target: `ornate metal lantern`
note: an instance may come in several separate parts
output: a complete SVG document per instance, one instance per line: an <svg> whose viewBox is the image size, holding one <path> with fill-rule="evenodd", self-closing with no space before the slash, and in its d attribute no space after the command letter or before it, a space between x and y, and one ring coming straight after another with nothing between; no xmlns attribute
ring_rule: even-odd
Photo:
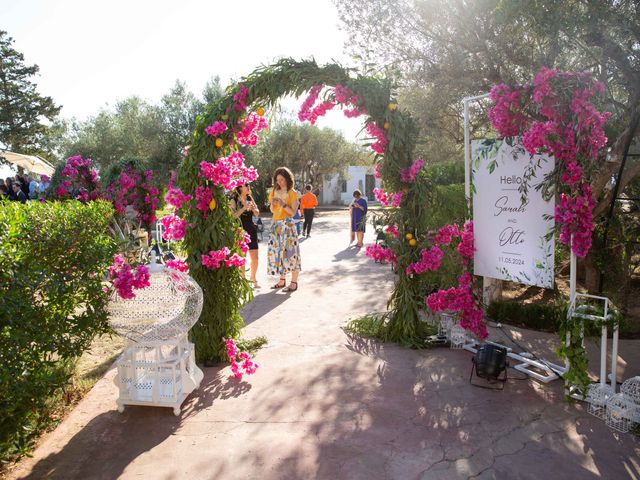
<svg viewBox="0 0 640 480"><path fill-rule="evenodd" d="M194 389L198 388L204 373L195 365L194 346L187 339L188 330L198 321L203 305L203 291L190 275L158 265L153 259L149 266L150 286L136 291L136 298L124 299L114 294L108 305L109 323L116 332L129 340L126 349L117 361L117 375L114 381L119 388L118 410L122 412L125 405L147 405L173 407L175 415L179 415L182 402Z"/></svg>

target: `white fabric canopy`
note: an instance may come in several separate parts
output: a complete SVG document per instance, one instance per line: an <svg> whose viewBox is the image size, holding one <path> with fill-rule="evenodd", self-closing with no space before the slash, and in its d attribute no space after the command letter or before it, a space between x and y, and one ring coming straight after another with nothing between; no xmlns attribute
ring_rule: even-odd
<svg viewBox="0 0 640 480"><path fill-rule="evenodd" d="M36 156L27 155L6 151L0 152L0 156L10 163L23 168L24 170L41 175L51 176L54 172L55 168L49 163L47 161Z"/></svg>

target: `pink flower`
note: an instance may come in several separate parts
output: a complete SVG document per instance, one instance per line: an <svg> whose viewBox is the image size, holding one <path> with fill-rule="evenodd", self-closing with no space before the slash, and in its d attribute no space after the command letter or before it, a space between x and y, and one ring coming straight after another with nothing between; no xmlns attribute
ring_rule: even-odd
<svg viewBox="0 0 640 480"><path fill-rule="evenodd" d="M593 209L595 205L592 195L590 186L585 183L575 187L575 195L572 197L565 194L561 194L561 200L559 205L556 205L555 216L556 222L561 224L560 233L560 239L561 243L569 245L577 257L585 257L589 250L592 242L592 233L594 229L593 218Z"/></svg>
<svg viewBox="0 0 640 480"><path fill-rule="evenodd" d="M183 261L178 259L173 259L175 260L170 260L166 262L166 266L171 269L176 270L183 272L188 273L189 269L187 264Z"/></svg>
<svg viewBox="0 0 640 480"><path fill-rule="evenodd" d="M374 188L373 191L375 198L384 206L389 206L390 203L388 194L382 189L380 188Z"/></svg>
<svg viewBox="0 0 640 480"><path fill-rule="evenodd" d="M352 106L352 108L343 110L344 115L349 118L354 118L367 113L365 106L360 104L360 100L358 96L350 92L348 88L340 84L337 84L334 89L334 97L336 102L345 106Z"/></svg>
<svg viewBox="0 0 640 480"><path fill-rule="evenodd" d="M523 145L530 154L546 152L554 156L561 173L561 181L570 191L562 194L561 203L556 208L556 220L560 225L560 241L570 246L578 256L585 256L590 247L593 228L592 213L595 203L591 196L590 188L583 181L583 171L595 162L608 139L604 133L604 124L610 116L609 112L598 112L590 98L604 90L604 85L594 80L589 73L558 72L543 67L534 79L532 86L509 87L505 85L498 85L490 92L494 105L488 113L493 125L503 137L523 134ZM540 117L548 119L545 121L531 121Z"/></svg>
<svg viewBox="0 0 640 480"><path fill-rule="evenodd" d="M307 97L304 101L302 105L298 114L298 119L302 122L311 120L312 115L311 110L317 100L319 94L323 87L323 84L316 84L310 89Z"/></svg>
<svg viewBox="0 0 640 480"><path fill-rule="evenodd" d="M127 165L116 180L107 186L104 198L112 202L117 212L121 214L130 206L134 210L138 219L143 225L148 226L155 221L155 211L157 207L159 191L149 183L153 180L153 171L149 170L142 172L135 170L132 165ZM97 195L94 193L88 193L91 199Z"/></svg>
<svg viewBox="0 0 640 480"><path fill-rule="evenodd" d="M385 191L379 188L374 188L373 191L375 198L384 206L392 206L396 207L400 206L402 200L405 193L401 191L391 194L386 193Z"/></svg>
<svg viewBox="0 0 640 480"><path fill-rule="evenodd" d="M240 84L237 91L233 96L234 104L234 109L239 112L243 111L247 108L246 99L248 94L248 90L244 84Z"/></svg>
<svg viewBox="0 0 640 480"><path fill-rule="evenodd" d="M403 191L399 191L391 195L391 205L394 207L399 207L403 198L404 194L404 192Z"/></svg>
<svg viewBox="0 0 640 480"><path fill-rule="evenodd" d="M247 167L244 163L244 157L241 152L237 151L226 157L217 158L216 164L204 161L200 165L200 176L211 181L216 185L222 186L227 190L232 190L238 186L255 181L258 177L257 171L253 166Z"/></svg>
<svg viewBox="0 0 640 480"><path fill-rule="evenodd" d="M238 234L239 233L237 245L238 247L241 251L243 255L247 255L246 254L249 250L249 246L247 245L251 242L251 238L249 234L240 227L238 229Z"/></svg>
<svg viewBox="0 0 640 480"><path fill-rule="evenodd" d="M348 104L356 105L358 102L358 97L351 93L347 87L340 84L337 84L334 89L334 95L335 99L338 103L347 105Z"/></svg>
<svg viewBox="0 0 640 480"><path fill-rule="evenodd" d="M196 189L196 196L197 204L196 208L206 215L209 211L210 207L209 206L213 197L213 193L209 188L202 186L198 186Z"/></svg>
<svg viewBox="0 0 640 480"><path fill-rule="evenodd" d="M121 298L128 299L136 298L133 289L141 289L149 286L150 275L146 266L140 265L136 268L135 273L132 271L131 267L126 261L123 255L119 254L114 257L114 262L109 268L109 272L108 276L116 292Z"/></svg>
<svg viewBox="0 0 640 480"><path fill-rule="evenodd" d="M225 263L227 267L241 267L245 265L246 263L246 259L236 253L233 253L229 258L225 260Z"/></svg>
<svg viewBox="0 0 640 480"><path fill-rule="evenodd" d="M251 355L246 352L239 352L238 348L233 339L229 338L225 342L225 349L230 362L230 367L234 377L240 380L243 378L243 369L245 374L250 375L256 372L259 365L252 361ZM242 363L238 363L238 359L242 361Z"/></svg>
<svg viewBox="0 0 640 480"><path fill-rule="evenodd" d="M503 83L492 88L490 95L491 100L494 101L494 106L489 110L488 115L493 125L502 137L506 137L519 135L520 131L523 130L527 122L526 118L522 112L522 105L521 91L526 91L527 89L523 87L512 89Z"/></svg>
<svg viewBox="0 0 640 480"><path fill-rule="evenodd" d="M216 251L214 250L210 251L208 255L206 254L202 255L202 262L203 266L213 270L220 268L221 263L225 261L227 256L230 252L229 247L222 247L221 249Z"/></svg>
<svg viewBox="0 0 640 480"><path fill-rule="evenodd" d="M473 333L481 339L487 338L488 333L484 319L484 313L474 295L472 285L472 275L468 272L466 272L458 278L458 287L445 290L439 290L429 295L425 300L426 305L435 313L447 310L459 312L461 316L460 325Z"/></svg>
<svg viewBox="0 0 640 480"><path fill-rule="evenodd" d="M161 223L163 224L164 228L163 238L166 240L174 240L178 241L183 239L186 233L186 221L177 216L172 214L166 216L161 219Z"/></svg>
<svg viewBox="0 0 640 480"><path fill-rule="evenodd" d="M402 181L406 183L409 183L414 181L417 175L423 167L425 163L423 159L416 159L408 169L402 169L400 173Z"/></svg>
<svg viewBox="0 0 640 480"><path fill-rule="evenodd" d="M435 242L440 245L449 245L454 237L455 238L460 237L460 232L459 228L457 224L447 225L439 229L437 234L435 238Z"/></svg>
<svg viewBox="0 0 640 480"><path fill-rule="evenodd" d="M331 110L335 105L335 104L329 101L325 101L316 106L315 106L308 116L307 120L309 121L311 125L314 125L318 118L325 115L327 111Z"/></svg>
<svg viewBox="0 0 640 480"><path fill-rule="evenodd" d="M78 172L75 168L70 165L66 165L63 169L61 173L64 176L72 177L76 177L78 176Z"/></svg>
<svg viewBox="0 0 640 480"><path fill-rule="evenodd" d="M371 258L375 261L378 261L382 263L391 263L395 265L397 261L395 253L389 248L378 245L367 245L365 248L365 255Z"/></svg>
<svg viewBox="0 0 640 480"><path fill-rule="evenodd" d="M469 261L473 260L475 250L474 246L473 221L469 221L465 223L464 228L461 234L461 241L458 246L457 249L463 259L463 263L466 267Z"/></svg>
<svg viewBox="0 0 640 480"><path fill-rule="evenodd" d="M149 279L150 281L150 275L147 267L143 265L137 266L133 284L135 289L141 289L149 286L150 284Z"/></svg>
<svg viewBox="0 0 640 480"><path fill-rule="evenodd" d="M120 183L125 190L127 189L131 189L135 188L135 180L132 178L128 176L126 172L122 172L120 176Z"/></svg>
<svg viewBox="0 0 640 480"><path fill-rule="evenodd" d="M80 156L68 157L65 167L61 170L61 184L53 191L58 198L75 198L81 201L86 202L98 199L101 195L98 183L99 177L96 171L90 168L90 158L84 159Z"/></svg>
<svg viewBox="0 0 640 480"><path fill-rule="evenodd" d="M542 67L540 71L536 76L534 80L534 87L533 100L538 103L542 103L542 102L553 94L553 89L549 82L552 78L556 77L557 73L556 69L547 69L546 67Z"/></svg>
<svg viewBox="0 0 640 480"><path fill-rule="evenodd" d="M568 185L573 186L580 182L582 178L582 168L575 162L568 162L565 166L565 171L561 177L562 182Z"/></svg>
<svg viewBox="0 0 640 480"><path fill-rule="evenodd" d="M406 274L409 276L415 274L420 274L429 271L436 271L440 266L444 253L439 247L434 245L429 250L421 249L421 261L409 264L406 270Z"/></svg>
<svg viewBox="0 0 640 480"><path fill-rule="evenodd" d="M193 197L189 195L184 194L179 188L169 188L165 197L165 201L171 205L178 209L182 208L183 204L190 201Z"/></svg>
<svg viewBox="0 0 640 480"><path fill-rule="evenodd" d="M216 121L211 125L207 127L206 126L205 132L210 135L213 136L217 136L219 135L228 129L227 124L221 121Z"/></svg>
<svg viewBox="0 0 640 480"><path fill-rule="evenodd" d="M385 226L384 231L387 233L391 234L394 239L398 237L399 233L399 229L398 229L397 225L391 225L386 227Z"/></svg>
<svg viewBox="0 0 640 480"><path fill-rule="evenodd" d="M373 171L374 171L374 176L376 179L380 179L381 177L381 173L380 171L382 167L382 161L381 163L380 161L375 163Z"/></svg>
<svg viewBox="0 0 640 480"><path fill-rule="evenodd" d="M239 144L245 146L255 146L258 141L258 132L269 127L265 118L254 113L250 113L242 124L242 128L240 132L237 133L236 137Z"/></svg>
<svg viewBox="0 0 640 480"><path fill-rule="evenodd" d="M384 154L387 143L386 134L384 130L376 125L375 122L370 122L367 126L367 131L372 137L376 138L376 142L375 142L370 146L375 152L380 154Z"/></svg>

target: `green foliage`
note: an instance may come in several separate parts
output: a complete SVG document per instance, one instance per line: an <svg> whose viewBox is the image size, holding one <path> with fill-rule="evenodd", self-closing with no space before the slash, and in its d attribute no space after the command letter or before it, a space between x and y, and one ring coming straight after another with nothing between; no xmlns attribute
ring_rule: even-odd
<svg viewBox="0 0 640 480"><path fill-rule="evenodd" d="M513 0L489 0L473 2L451 2L447 0L424 0L392 2L385 0L336 0L338 11L349 38L348 47L367 69L400 78L404 87L399 96L400 104L413 114L422 128L418 153L428 159L449 160L462 159L462 98L487 93L494 85L504 82L510 84L529 82L542 66L572 71L590 71L606 84L606 104L613 114L606 127L610 145L617 145L610 152L614 161L606 162L604 155L599 159L591 180L596 200L601 202L597 212L604 215L607 195L600 195L617 169L625 149L619 148L634 134L640 113L640 18L637 1L604 0L595 2L532 0L525 3ZM490 130L485 105L472 105L470 128L473 139L486 137ZM640 173L640 169L635 169L622 180L623 186Z"/></svg>
<svg viewBox="0 0 640 480"><path fill-rule="evenodd" d="M129 164L134 170L140 173L144 173L144 167L140 159L135 157L131 157L129 158L124 158L108 166L104 171L100 178L103 188L104 189L118 179L121 174Z"/></svg>
<svg viewBox="0 0 640 480"><path fill-rule="evenodd" d="M348 165L363 165L371 163L371 156L359 146L346 141L341 133L327 128L321 129L315 126L286 122L275 126L255 148L246 148L245 155L248 163L258 169L259 177L251 186L254 197L262 208L266 207L268 191L272 186L272 174L277 167L285 165L291 169L296 178L296 187L301 191L308 182L316 189L321 188L324 174L340 172Z"/></svg>
<svg viewBox="0 0 640 480"><path fill-rule="evenodd" d="M84 204L74 201L63 202L0 203L0 460L24 453L34 435L47 420L49 400L64 388L76 358L88 347L95 334L107 331L106 295L103 291L102 273L112 260L114 245L107 233L107 227L113 212L110 204L101 201Z"/></svg>
<svg viewBox="0 0 640 480"><path fill-rule="evenodd" d="M21 153L39 154L49 156L53 153L47 141L51 128L45 120L53 121L59 112L60 108L54 104L52 98L40 95L36 90L36 86L31 79L37 75L39 69L37 65L30 66L24 65L24 55L12 48L13 39L4 31L0 30L0 145L5 149Z"/></svg>
<svg viewBox="0 0 640 480"><path fill-rule="evenodd" d="M464 162L460 160L456 161L451 161L429 165L426 169L435 185L445 185L464 184L465 179L464 176Z"/></svg>
<svg viewBox="0 0 640 480"><path fill-rule="evenodd" d="M398 255L399 265L404 265L403 270L411 263L419 261L421 248L429 249L431 245L428 238L424 233L436 230L444 225L454 223L463 224L466 216L466 206L464 194L464 185L434 185L430 191L424 190L425 199L429 195L430 201L419 202L420 195L416 195L416 203L413 207L414 217L414 227L405 228L396 239L387 234L385 238L385 245L391 248ZM456 285L458 276L462 273L462 266L458 255L445 254L442 260L440 268L434 272L428 272L415 277L411 281L417 289L415 295L419 300L420 308L424 303L424 297L430 293L445 286ZM395 211L390 210L372 211L374 227L378 224L380 232L384 226L396 224ZM410 247L405 238L405 233L411 233L416 239L418 243L416 247ZM430 169L422 175L429 175Z"/></svg>
<svg viewBox="0 0 640 480"><path fill-rule="evenodd" d="M616 201L612 216L608 220L608 230L603 224L597 225L593 236L594 240L593 257L595 265L603 275L603 290L606 295L613 299L622 311L630 311L635 301L634 294L634 280L637 281L640 270L640 217L640 177L636 177L619 196L620 200ZM604 239L606 233L606 250Z"/></svg>
<svg viewBox="0 0 640 480"><path fill-rule="evenodd" d="M338 11L349 37L350 48L370 70L388 72L401 79L405 87L399 96L400 104L415 115L422 130L418 150L426 159L449 160L462 157L462 98L487 93L494 85L530 82L542 66L571 71L590 71L606 85L606 105L613 115L605 127L610 147L587 172L597 204L595 211L596 223L604 224L608 216L607 207L612 193L605 188L617 172L624 153L623 146L633 140L640 117L640 18L637 1L606 0L595 2L531 0L523 8L523 2L511 0L490 0L475 2L452 2L445 0L424 0L393 2L385 0L337 0ZM591 253L607 276L610 296L628 292L629 273L624 271L637 256L637 230L630 220L624 225L614 225L612 246L605 252L596 252L600 246L596 237ZM476 138L491 136L491 128L486 114L487 102L471 105L471 137ZM640 168L629 169L618 182L622 190L640 175ZM576 357L575 370L584 366ZM621 284L621 292L613 292ZM576 376L577 384L583 380Z"/></svg>
<svg viewBox="0 0 640 480"><path fill-rule="evenodd" d="M454 223L463 224L467 216L467 210L463 184L454 184L450 185L435 185L433 189L432 201L429 206L425 210L422 216L422 220L426 229L435 229L447 224Z"/></svg>
<svg viewBox="0 0 640 480"><path fill-rule="evenodd" d="M251 339L241 339L235 342L239 351L243 352L247 352L253 355L260 349L268 343L267 337L263 336L259 336Z"/></svg>
<svg viewBox="0 0 640 480"><path fill-rule="evenodd" d="M80 155L84 158L90 158L101 171L123 158L138 157L150 168L153 163L156 167L161 163L176 164L180 157L172 150L177 149L170 135L165 134L165 127L161 110L137 97L130 97L117 103L112 111L103 109L94 117L72 126L71 139L64 151L64 156Z"/></svg>
<svg viewBox="0 0 640 480"><path fill-rule="evenodd" d="M202 93L204 100L198 99L193 93L189 92L183 82L177 81L168 93L161 98L159 104L150 104L138 97L133 96L118 102L113 109L103 109L94 117L82 122L72 122L60 149L65 156L80 155L91 158L102 171L121 160L128 158L139 158L145 170L154 170L154 182L157 186L167 184L171 170L176 169L183 156L185 146L189 144L195 125L197 114L203 110L206 101L216 101L223 95L218 78L210 79Z"/></svg>
<svg viewBox="0 0 640 480"><path fill-rule="evenodd" d="M389 325L390 318L388 313L374 314L368 314L348 322L344 329L345 332L362 337L386 339L390 332ZM413 348L424 348L429 346L428 340L430 336L437 334L437 327L431 324L424 322L420 322L411 336L407 336L407 341L401 342L407 346Z"/></svg>
<svg viewBox="0 0 640 480"><path fill-rule="evenodd" d="M368 116L365 120L381 126L388 122L390 127L387 133L388 144L382 169L385 186L394 191L401 189L400 170L411 166L417 127L409 115L388 107L393 92L389 81L372 77L351 77L350 72L336 64L320 67L313 61L297 62L291 59L283 59L273 65L259 68L250 75L229 88L220 102L208 105L203 115L198 117L192 145L178 172L178 182L183 192L192 193L201 183L199 165L202 160L210 161L233 153L234 133L229 130L220 135L224 147L217 148L212 137L204 133L205 128L220 119L233 126L243 119L245 112L234 108L233 96L242 84L248 91L246 102L249 110L259 107L273 107L283 95L299 96L316 84L331 86L343 84L366 105ZM238 223L231 217L222 187L212 187L219 208L205 216L197 211L190 211L186 220L194 227L187 231L184 243L189 253L190 272L203 289L205 297L205 305L199 321L191 332L199 359L219 360L223 358L223 337L237 337L243 322L238 312L243 302L252 294L240 269L221 268L212 271L202 267L201 255L234 244L234 228ZM386 339L408 343L419 341L419 323L418 312L423 302L419 283L408 281L403 265L390 304ZM412 184L397 220L403 231L417 231L420 227L418 214L431 197L428 176L423 176Z"/></svg>
<svg viewBox="0 0 640 480"><path fill-rule="evenodd" d="M187 220L193 227L187 229L183 243L188 253L187 262L190 267L190 274L202 288L204 293L203 311L198 322L190 331L190 337L196 347L196 356L198 361L219 361L225 358L223 338L238 338L244 323L239 313L243 305L252 298L252 291L245 277L243 268L222 268L210 270L203 266L201 261L202 255L225 246L232 247L237 241L238 222L231 214L228 203L220 187L219 187L214 189L214 195L217 202L217 208L209 213L206 219L196 210L190 210Z"/></svg>
<svg viewBox="0 0 640 480"><path fill-rule="evenodd" d="M571 393L586 396L587 389L591 382L588 372L588 360L584 343L584 337L587 332L584 331L585 321L578 318L570 318L568 315L568 304L565 302L562 306L564 315L560 316L559 333L561 340L566 339L568 333L571 337L568 344L564 340L557 351L558 355L569 363L569 369L563 376L566 385L572 387Z"/></svg>
<svg viewBox="0 0 640 480"><path fill-rule="evenodd" d="M368 314L348 322L344 329L345 332L363 337L380 338L384 336L386 323L388 322L388 314L383 313L381 314Z"/></svg>
<svg viewBox="0 0 640 480"><path fill-rule="evenodd" d="M566 315L566 308L555 303L541 304L527 304L517 301L492 301L487 308L487 316L494 321L531 329L552 332L557 332L560 325Z"/></svg>

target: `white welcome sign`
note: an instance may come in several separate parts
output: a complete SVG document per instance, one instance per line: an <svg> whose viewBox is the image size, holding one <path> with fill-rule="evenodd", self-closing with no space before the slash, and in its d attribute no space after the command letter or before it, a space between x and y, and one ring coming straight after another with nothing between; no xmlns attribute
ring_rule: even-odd
<svg viewBox="0 0 640 480"><path fill-rule="evenodd" d="M551 233L554 226L554 198L545 201L541 192L535 188L554 167L554 158L544 155L529 155L516 138L492 140L477 140L472 142L474 243L476 250L474 257L474 271L475 275L511 281L553 289L554 275L554 239Z"/></svg>

